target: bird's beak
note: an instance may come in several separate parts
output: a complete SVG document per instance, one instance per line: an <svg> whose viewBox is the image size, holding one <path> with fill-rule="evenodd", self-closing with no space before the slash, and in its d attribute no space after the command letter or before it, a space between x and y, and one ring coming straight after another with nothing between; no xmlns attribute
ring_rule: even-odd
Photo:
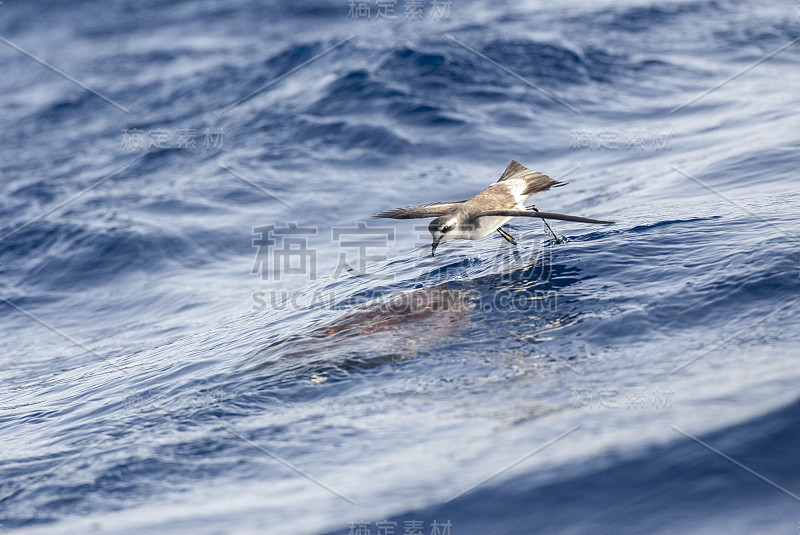
<svg viewBox="0 0 800 535"><path fill-rule="evenodd" d="M432 257L435 257L435 251L438 245L439 241L434 241L432 244L431 249L431 253Z"/></svg>

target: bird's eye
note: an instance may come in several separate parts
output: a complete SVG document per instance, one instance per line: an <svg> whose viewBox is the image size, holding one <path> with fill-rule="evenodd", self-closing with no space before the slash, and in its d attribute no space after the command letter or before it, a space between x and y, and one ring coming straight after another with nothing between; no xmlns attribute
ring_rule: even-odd
<svg viewBox="0 0 800 535"><path fill-rule="evenodd" d="M452 227L450 226L444 226L443 228L442 226L441 232L445 233L450 231Z"/></svg>

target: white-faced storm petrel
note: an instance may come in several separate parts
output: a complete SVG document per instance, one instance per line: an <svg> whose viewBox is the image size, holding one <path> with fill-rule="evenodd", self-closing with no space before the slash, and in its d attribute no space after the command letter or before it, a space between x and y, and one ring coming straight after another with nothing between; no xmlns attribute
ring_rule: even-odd
<svg viewBox="0 0 800 535"><path fill-rule="evenodd" d="M377 213L372 217L383 218L406 219L436 217L428 226L433 238L431 252L433 257L439 242L450 239L476 239L481 238L496 230L511 244L516 245L516 241L500 227L513 217L536 217L544 220L551 219L597 224L613 224L614 222L540 211L536 206L523 206L524 201L533 194L567 184L553 179L544 174L532 171L517 162L512 160L498 181L468 200L451 202L441 202L398 208ZM557 244L561 242L556 235Z"/></svg>

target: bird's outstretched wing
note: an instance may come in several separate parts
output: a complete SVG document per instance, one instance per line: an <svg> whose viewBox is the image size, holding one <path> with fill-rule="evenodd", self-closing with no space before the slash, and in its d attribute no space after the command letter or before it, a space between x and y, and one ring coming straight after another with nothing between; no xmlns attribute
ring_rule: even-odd
<svg viewBox="0 0 800 535"><path fill-rule="evenodd" d="M410 219L436 217L446 215L456 210L464 201L457 201L453 202L445 202L433 203L397 208L380 212L371 216L375 218Z"/></svg>
<svg viewBox="0 0 800 535"><path fill-rule="evenodd" d="M498 216L515 217L534 217L538 218L560 220L596 224L613 224L614 221L597 220L578 216L574 216L555 213L535 211L509 210L492 210L475 214L474 217Z"/></svg>
<svg viewBox="0 0 800 535"><path fill-rule="evenodd" d="M546 190L552 187L557 187L566 185L566 183L555 180L548 176L542 173L530 170L515 160L511 161L497 182L501 182L514 179L521 179L525 181L526 185L523 194L527 196Z"/></svg>

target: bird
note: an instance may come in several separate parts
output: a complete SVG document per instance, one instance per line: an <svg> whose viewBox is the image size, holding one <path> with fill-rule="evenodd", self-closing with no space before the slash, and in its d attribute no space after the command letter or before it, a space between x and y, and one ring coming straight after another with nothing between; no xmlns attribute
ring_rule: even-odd
<svg viewBox="0 0 800 535"><path fill-rule="evenodd" d="M392 209L373 214L372 218L412 219L434 217L428 228L432 236L431 255L435 257L435 252L440 242L453 239L464 239L475 240L486 236L496 230L504 239L513 245L517 245L516 240L500 227L513 217L534 217L542 219L556 238L556 242L561 243L546 221L549 219L608 225L615 222L541 211L535 206L524 206L524 202L532 195L566 184L539 172L532 171L514 160L511 161L497 182L467 200L448 202L438 202Z"/></svg>

